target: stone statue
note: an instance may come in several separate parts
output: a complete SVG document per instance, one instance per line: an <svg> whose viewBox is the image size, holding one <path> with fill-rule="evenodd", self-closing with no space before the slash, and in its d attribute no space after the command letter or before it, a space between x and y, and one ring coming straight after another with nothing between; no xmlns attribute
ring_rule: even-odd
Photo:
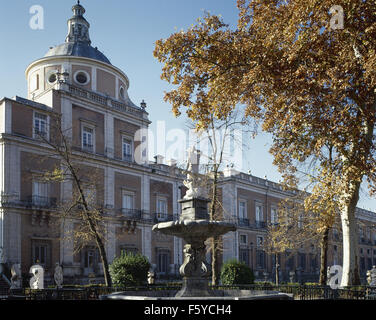
<svg viewBox="0 0 376 320"><path fill-rule="evenodd" d="M147 280L149 285L151 285L155 284L155 274L152 270L148 272Z"/></svg>
<svg viewBox="0 0 376 320"><path fill-rule="evenodd" d="M330 283L330 282L332 275L330 271L330 267L328 265L327 270L327 285L331 284Z"/></svg>
<svg viewBox="0 0 376 320"><path fill-rule="evenodd" d="M289 274L289 279L290 283L295 283L296 281L296 272L294 271L290 271Z"/></svg>
<svg viewBox="0 0 376 320"><path fill-rule="evenodd" d="M374 287L376 287L376 266L373 266L372 269L367 271L367 281L369 285L369 286Z"/></svg>
<svg viewBox="0 0 376 320"><path fill-rule="evenodd" d="M200 153L193 145L188 151L188 169L187 178L182 182L188 189L185 194L184 199L200 198L206 198L206 192L201 185L201 180L199 176L199 157Z"/></svg>
<svg viewBox="0 0 376 320"><path fill-rule="evenodd" d="M184 261L179 270L180 274L184 277L185 276L207 276L209 273L209 269L207 264L205 260L205 245L195 244L186 244L183 251L184 255Z"/></svg>
<svg viewBox="0 0 376 320"><path fill-rule="evenodd" d="M56 263L54 274L54 278L56 285L58 289L62 288L63 280L63 270L59 263Z"/></svg>
<svg viewBox="0 0 376 320"><path fill-rule="evenodd" d="M10 289L18 289L22 288L22 282L21 269L21 265L19 264L13 264L11 268L11 284Z"/></svg>
<svg viewBox="0 0 376 320"><path fill-rule="evenodd" d="M31 266L29 271L33 276L30 280L30 288L33 289L44 289L44 270L42 266L38 264L34 264L36 265Z"/></svg>
<svg viewBox="0 0 376 320"><path fill-rule="evenodd" d="M5 260L3 247L0 247L0 264L3 263L5 263Z"/></svg>

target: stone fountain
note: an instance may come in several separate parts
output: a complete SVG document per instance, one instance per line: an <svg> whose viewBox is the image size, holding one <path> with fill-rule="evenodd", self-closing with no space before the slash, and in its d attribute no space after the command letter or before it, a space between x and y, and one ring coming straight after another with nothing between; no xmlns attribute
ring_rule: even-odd
<svg viewBox="0 0 376 320"><path fill-rule="evenodd" d="M205 242L208 238L217 237L231 231L236 231L236 225L222 221L214 221L209 219L208 208L209 200L200 180L199 169L199 152L194 147L189 150L187 179L184 181L187 191L183 199L179 200L182 210L180 217L177 221L172 221L159 223L153 226L153 231L182 238L186 243L183 250L184 256L184 261L179 270L180 273L183 278L183 285L180 291L165 290L168 292L155 292L154 296L147 292L125 292L115 293L100 297L104 299L143 300L176 299L257 299L291 299L291 295L268 291L232 290L215 290L209 289L209 278L211 274L211 270L210 266L206 261L206 247Z"/></svg>
<svg viewBox="0 0 376 320"><path fill-rule="evenodd" d="M235 225L221 221L210 221L207 207L210 200L207 199L205 189L201 186L198 167L198 160L199 154L193 147L189 153L187 178L183 184L188 188L186 194L183 199L179 200L181 204L182 210L179 220L160 223L153 226L153 231L158 231L168 235L176 236L183 239L186 243L183 250L184 256L184 261L179 270L180 273L183 278L183 287L176 295L176 297L201 297L212 296L213 290L208 290L208 279L211 274L210 266L206 261L206 247L205 242L208 238L217 237L230 231L236 231Z"/></svg>

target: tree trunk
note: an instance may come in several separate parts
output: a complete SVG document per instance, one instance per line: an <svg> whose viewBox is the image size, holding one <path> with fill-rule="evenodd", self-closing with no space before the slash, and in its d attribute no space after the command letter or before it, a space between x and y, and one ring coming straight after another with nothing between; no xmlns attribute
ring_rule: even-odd
<svg viewBox="0 0 376 320"><path fill-rule="evenodd" d="M211 244L212 270L212 285L217 285L218 283L218 271L217 256L218 242L217 240L214 236L211 240ZM210 209L210 220L215 220L216 207L215 209L217 198L217 194L218 172L218 167L215 163L214 168L214 173L212 189L212 193Z"/></svg>
<svg viewBox="0 0 376 320"><path fill-rule="evenodd" d="M320 252L321 250L320 259L320 273L319 284L323 286L327 284L327 267L328 243L329 227L326 227L320 242Z"/></svg>
<svg viewBox="0 0 376 320"><path fill-rule="evenodd" d="M360 284L359 272L358 263L358 228L355 216L356 207L359 197L360 182L353 182L350 189L351 193L347 197L348 201L344 205L341 211L341 216L343 239L343 263L341 287L343 287Z"/></svg>
<svg viewBox="0 0 376 320"><path fill-rule="evenodd" d="M103 241L101 240L99 236L98 236L96 240L97 248L98 246L100 256L101 258L102 266L104 274L105 285L108 287L112 287L112 280L110 275L109 270L108 262L105 248L104 247Z"/></svg>
<svg viewBox="0 0 376 320"><path fill-rule="evenodd" d="M275 264L276 262L275 267L276 271L275 278L275 282L276 286L279 286L279 267L280 269L279 260L279 254L275 254Z"/></svg>
<svg viewBox="0 0 376 320"><path fill-rule="evenodd" d="M71 163L67 161L68 166L81 196L82 201L84 206L84 213L90 230L95 239L96 244L100 254L104 275L105 285L108 287L112 287L112 280L110 275L109 270L108 262L105 248L102 240L99 234L97 226L95 222L90 215L90 210L83 191L78 177L75 170L71 164Z"/></svg>

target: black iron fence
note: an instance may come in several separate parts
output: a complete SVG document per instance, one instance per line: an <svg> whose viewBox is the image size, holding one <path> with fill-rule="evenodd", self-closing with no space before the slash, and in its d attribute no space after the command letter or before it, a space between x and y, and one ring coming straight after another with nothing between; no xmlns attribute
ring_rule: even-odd
<svg viewBox="0 0 376 320"><path fill-rule="evenodd" d="M127 287L123 288L119 287L92 286L86 287L65 287L61 289L47 288L49 289L38 290L27 288L16 290L10 290L7 299L13 300L17 299L28 300L98 300L101 295L105 295L117 292L132 291L133 294L138 291L149 292L149 294L158 293L158 296L163 296L163 293L169 290L174 291L178 291L181 287L180 283L160 285L152 285L140 287ZM277 291L285 293L292 294L295 300L372 300L376 300L376 289L368 286L357 286L338 289L333 289L328 286L308 285L290 285L288 284L276 286L272 284L262 283L263 284L223 286L209 286L214 290L237 290L268 291Z"/></svg>

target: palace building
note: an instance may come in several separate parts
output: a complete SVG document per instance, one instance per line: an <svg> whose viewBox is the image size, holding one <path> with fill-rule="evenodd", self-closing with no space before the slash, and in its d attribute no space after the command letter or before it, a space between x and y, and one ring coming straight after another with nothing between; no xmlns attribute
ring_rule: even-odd
<svg viewBox="0 0 376 320"><path fill-rule="evenodd" d="M179 200L184 196L184 174L174 163L165 164L162 157L156 157L156 162L150 162L147 148L142 146L146 139L146 131L151 122L144 101L137 105L128 97L129 79L124 72L112 64L104 54L91 44L90 25L84 17L85 9L79 3L73 6L73 16L68 21L68 33L64 43L49 49L46 55L30 64L25 71L28 88L27 97L1 98L0 103L0 246L3 250L3 263L10 265L20 262L23 275L27 274L31 265L38 261L45 269L47 281L52 276L55 264L60 262L67 283L86 283L91 275L100 281L103 274L97 248L93 245L86 245L77 249L73 233L77 224L73 219L57 220L59 204L74 197L74 187L72 181L58 182L40 180L41 173L61 165L58 158L46 157L51 148L41 137L50 140L54 136L51 120L55 115L59 115L64 133L71 142L73 158L81 159L80 167L83 178L96 174L96 183L87 192L94 194L97 204L102 207L107 231L105 245L109 263L123 251L141 253L149 259L158 277L176 277L182 261L183 244L181 239L152 232L152 226L157 222L177 219L180 212ZM223 238L222 262L232 258L242 260L252 268L259 279L272 279L275 269L275 257L266 253L263 247L268 223L276 223L278 203L288 195L279 184L228 168L222 172L220 186L222 207L227 213L225 218L236 223L237 231L226 234ZM371 228L376 222L376 214L359 208L358 216L363 222L359 240L361 273L376 265L376 232ZM289 258L282 256L280 260L281 280L288 280L288 272L297 269L309 278L318 279L320 257L318 248L312 248L311 252L300 252ZM341 249L342 241L336 232L331 234L329 264L341 264L342 254Z"/></svg>

